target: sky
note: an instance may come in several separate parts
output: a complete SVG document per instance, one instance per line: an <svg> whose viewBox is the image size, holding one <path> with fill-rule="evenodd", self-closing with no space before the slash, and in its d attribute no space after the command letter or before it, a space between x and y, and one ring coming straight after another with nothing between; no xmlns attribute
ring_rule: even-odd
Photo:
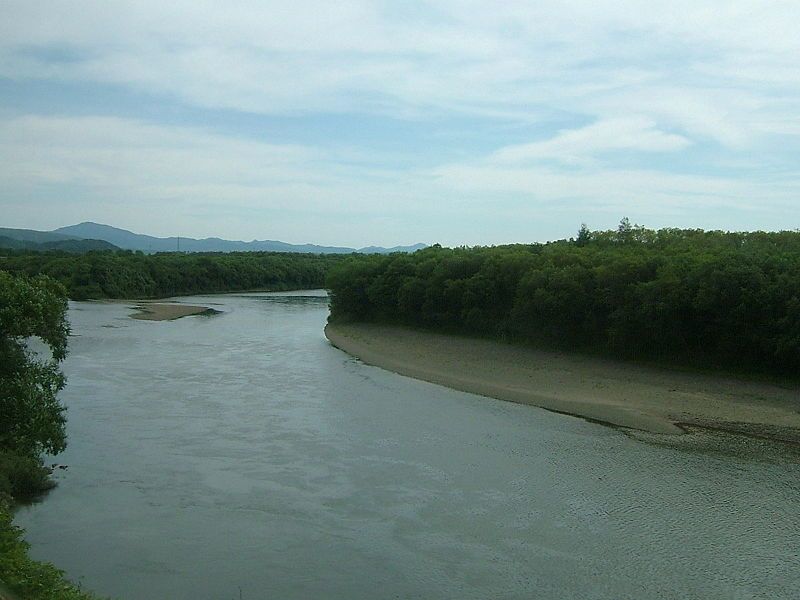
<svg viewBox="0 0 800 600"><path fill-rule="evenodd" d="M0 226L47 230L89 220L153 235L209 236L351 246L438 243L451 246L545 241L573 236L584 222L592 229L611 229L625 216L645 226L740 230L800 229L800 3L796 1L685 0L435 1L163 1L0 1Z"/></svg>

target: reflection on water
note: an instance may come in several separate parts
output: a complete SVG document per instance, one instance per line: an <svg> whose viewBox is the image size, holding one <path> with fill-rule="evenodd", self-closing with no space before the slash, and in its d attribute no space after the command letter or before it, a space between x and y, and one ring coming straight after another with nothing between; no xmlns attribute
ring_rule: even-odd
<svg viewBox="0 0 800 600"><path fill-rule="evenodd" d="M171 322L134 321L122 304L75 303L71 315L75 336L67 362L70 448L57 460L70 468L59 472L60 485L43 503L21 510L17 521L27 529L34 556L52 560L89 588L121 598L239 598L345 598L800 598L800 460L783 446L712 432L678 438L628 434L570 417L448 390L368 367L331 347L321 333L328 310L323 292L216 296L181 299L192 304L214 304L225 313L212 319L191 317Z"/></svg>

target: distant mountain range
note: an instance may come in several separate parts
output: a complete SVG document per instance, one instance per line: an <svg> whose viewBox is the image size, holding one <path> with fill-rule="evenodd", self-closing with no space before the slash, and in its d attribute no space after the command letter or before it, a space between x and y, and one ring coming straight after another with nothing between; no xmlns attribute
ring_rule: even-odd
<svg viewBox="0 0 800 600"><path fill-rule="evenodd" d="M85 239L49 232L43 232L31 230L0 228L0 248L46 251L53 250L81 253L93 250L119 250L120 248L106 241L97 239Z"/></svg>
<svg viewBox="0 0 800 600"><path fill-rule="evenodd" d="M136 233L106 225L89 222L85 222L76 225L64 227L48 232L20 229L0 228L0 247L34 249L55 249L81 252L89 250L122 249L140 251L147 253L180 251L185 252L210 252L265 251L305 253L373 253L412 252L427 246L421 243L409 246L399 246L388 248L372 246L358 249L346 247L321 246L313 244L291 244L275 240L234 241L215 238L198 239L179 237L160 238Z"/></svg>

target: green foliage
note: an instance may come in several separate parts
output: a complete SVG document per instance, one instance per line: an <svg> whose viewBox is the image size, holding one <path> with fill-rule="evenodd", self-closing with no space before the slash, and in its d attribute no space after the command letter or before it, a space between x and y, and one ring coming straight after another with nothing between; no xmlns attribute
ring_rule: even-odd
<svg viewBox="0 0 800 600"><path fill-rule="evenodd" d="M90 600L96 597L81 590L64 578L63 572L48 563L35 561L28 557L28 545L22 538L22 530L12 524L8 505L0 500L0 597L5 597L5 588L21 599L30 600Z"/></svg>
<svg viewBox="0 0 800 600"><path fill-rule="evenodd" d="M66 445L64 408L56 398L56 393L63 388L65 381L57 363L65 357L69 329L66 317L67 303L64 289L51 279L41 276L31 279L19 277L0 271L0 412L3 416L0 426L0 450L7 450L23 456L38 457L42 452L59 453ZM40 356L29 349L27 339L36 336L48 346L51 356Z"/></svg>
<svg viewBox="0 0 800 600"><path fill-rule="evenodd" d="M63 573L50 564L34 561L27 556L28 545L21 538L22 531L11 523L10 506L12 500L30 496L52 487L49 470L42 465L42 452L58 453L66 446L64 407L57 401L56 394L64 385L64 379L57 364L65 357L69 330L66 318L67 303L65 291L61 285L47 277L16 277L0 270L0 416L0 551L0 597L11 597L9 591L21 598L36 600L89 600L92 596L81 591L63 578ZM43 340L51 355L43 357L29 349L28 340L33 337Z"/></svg>
<svg viewBox="0 0 800 600"><path fill-rule="evenodd" d="M495 337L630 358L654 359L697 366L794 375L800 368L800 232L750 233L668 229L652 231L624 219L614 231L591 231L583 225L576 239L545 244L445 249L433 246L410 255L356 256L333 267L326 283L331 293L331 320L370 320Z"/></svg>
<svg viewBox="0 0 800 600"><path fill-rule="evenodd" d="M66 239L37 242L33 240L25 240L15 239L2 235L2 229L0 229L0 249L32 250L45 252L48 251L58 251L74 253L82 253L91 251L118 250L119 248L110 243L100 240Z"/></svg>
<svg viewBox="0 0 800 600"><path fill-rule="evenodd" d="M264 289L277 290L322 287L329 267L343 259L343 255L325 255L267 252L213 253L162 253L151 255L128 251L110 252L90 252L78 255L61 252L34 252L8 251L0 264L5 271L31 276L45 274L59 282L67 289L69 297L76 300L111 298L149 298L188 294Z"/></svg>
<svg viewBox="0 0 800 600"><path fill-rule="evenodd" d="M19 454L8 450L0 450L0 503L14 499L20 500L31 499L54 486L53 482L50 477L51 469L44 466L40 457Z"/></svg>

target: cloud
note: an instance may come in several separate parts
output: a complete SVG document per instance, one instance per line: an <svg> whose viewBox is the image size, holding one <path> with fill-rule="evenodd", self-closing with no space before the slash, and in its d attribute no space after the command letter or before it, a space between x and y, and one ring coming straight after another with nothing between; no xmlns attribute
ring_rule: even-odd
<svg viewBox="0 0 800 600"><path fill-rule="evenodd" d="M314 155L310 149L295 145L277 145L216 135L198 129L160 126L131 120L103 117L54 117L26 116L0 121L0 152L5 166L0 175L7 184L23 184L27 181L40 181L52 183L74 183L117 190L133 187L159 185L177 181L192 181L196 185L214 182L242 184L251 181L268 179L277 175L298 177L297 164L313 161ZM313 172L303 171L302 179L313 179Z"/></svg>
<svg viewBox="0 0 800 600"><path fill-rule="evenodd" d="M545 141L507 146L494 152L488 160L498 163L522 163L546 159L550 159L566 163L581 163L594 156L613 151L669 152L686 148L691 142L683 136L662 131L657 128L654 122L647 118L634 116L607 119L596 122L583 128L560 131L555 137Z"/></svg>
<svg viewBox="0 0 800 600"><path fill-rule="evenodd" d="M674 174L642 169L637 170L623 169L568 172L541 166L527 168L472 164L468 165L451 164L438 168L436 172L442 184L457 190L521 194L531 203L567 204L576 200L581 206L595 202L620 204L652 214L677 207L689 208L702 204L704 208L731 208L753 210L760 209L760 198L774 198L778 196L788 199L800 192L800 185L790 183L782 191L762 184L721 177Z"/></svg>
<svg viewBox="0 0 800 600"><path fill-rule="evenodd" d="M165 94L195 105L271 114L293 114L313 112L363 112L424 119L437 112L539 119L543 112L569 111L589 121L635 113L728 144L743 144L759 131L747 125L776 88L797 95L800 90L800 75L794 58L800 53L800 40L792 25L797 19L796 3L734 0L725 4L681 1L662 6L645 1L507 2L490 4L468 1L417 2L406 5L353 0L331 3L298 0L290 2L234 2L219 6L194 2L82 2L80 11L70 2L7 2L0 28L0 73L11 78L37 78L110 83L153 94ZM754 102L737 101L745 94Z"/></svg>
<svg viewBox="0 0 800 600"><path fill-rule="evenodd" d="M0 119L0 206L8 227L12 218L34 214L50 228L83 220L104 221L156 234L212 235L239 238L278 238L286 241L360 245L379 243L408 243L406 232L395 223L408 221L407 213L434 212L425 208L433 204L420 175L360 167L355 175L347 154L342 158L320 148L221 135L200 128L156 125L136 120L104 117L56 117L28 116ZM376 221L394 221L395 226L380 234L364 225ZM16 222L17 226L33 226L28 222Z"/></svg>
<svg viewBox="0 0 800 600"><path fill-rule="evenodd" d="M448 230L448 243L531 240L530 222L550 223L560 213L573 225L592 214L609 215L611 224L625 213L654 225L682 219L729 222L731 227L781 226L797 216L800 88L797 0L715 2L680 0L666 4L642 0L506 1L449 0L402 2L351 0L236 1L220 4L184 0L123 2L5 1L0 30L0 85L36 82L38 108L42 89L54 91L42 115L30 114L24 99L0 109L0 202L6 215L33 215L56 227L80 218L103 219L157 233L192 233L352 244L391 243L438 239L434 232ZM132 105L145 97L148 110L120 112L91 101L92 90L112 88ZM86 116L75 116L75 103L59 103L60 88L87 95ZM337 140L336 127L363 128L361 147L348 147ZM408 133L402 144L391 136L411 121L426 134ZM258 132L288 130L279 143ZM146 224L154 214L164 219L159 232Z"/></svg>
<svg viewBox="0 0 800 600"><path fill-rule="evenodd" d="M505 146L481 157L441 165L432 171L437 183L445 189L490 201L495 210L505 210L511 219L513 211L519 216L526 212L526 208L578 212L614 211L618 214L636 214L662 220L667 216L696 217L724 212L737 215L742 221L741 229L754 226L752 218L765 218L774 225L782 221L780 214L798 214L797 198L800 194L796 165L788 170L764 169L759 160L741 158L730 160L715 152L713 160L699 169L692 167L693 163L706 155L701 152L683 160L668 163L652 162L631 166L619 160L619 153L627 153L639 159L643 153L681 153L692 147L692 142L683 136L663 131L651 120L643 117L631 116L606 119L581 127L559 131L550 138L535 142Z"/></svg>

